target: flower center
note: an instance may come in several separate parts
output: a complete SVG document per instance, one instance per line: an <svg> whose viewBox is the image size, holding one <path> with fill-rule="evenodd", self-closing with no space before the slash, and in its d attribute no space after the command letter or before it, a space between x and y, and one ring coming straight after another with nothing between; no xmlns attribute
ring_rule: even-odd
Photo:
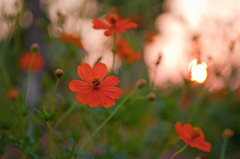
<svg viewBox="0 0 240 159"><path fill-rule="evenodd" d="M100 84L101 86L101 81L98 77L94 77L92 81L93 87L95 89L99 88Z"/></svg>
<svg viewBox="0 0 240 159"><path fill-rule="evenodd" d="M197 128L193 128L193 130L191 134L191 139L193 140L199 137L200 135L201 137L202 131L200 128L196 127Z"/></svg>
<svg viewBox="0 0 240 159"><path fill-rule="evenodd" d="M118 19L119 18L115 15L111 15L110 20L111 25L114 26L115 26L116 23Z"/></svg>

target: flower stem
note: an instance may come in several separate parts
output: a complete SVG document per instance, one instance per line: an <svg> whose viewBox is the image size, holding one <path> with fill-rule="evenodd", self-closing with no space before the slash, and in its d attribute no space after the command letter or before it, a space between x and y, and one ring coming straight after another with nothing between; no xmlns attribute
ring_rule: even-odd
<svg viewBox="0 0 240 159"><path fill-rule="evenodd" d="M33 55L31 59L30 66L28 70L27 80L26 83L25 93L24 98L25 96L24 101L23 109L24 111L27 107L27 101L28 95L29 83L31 75L33 62L36 54L34 52Z"/></svg>
<svg viewBox="0 0 240 159"><path fill-rule="evenodd" d="M57 81L56 81L55 85L51 99L50 108L50 112L53 112L54 110L53 104L54 100L54 99L56 92L60 79L61 78L57 77Z"/></svg>
<svg viewBox="0 0 240 159"><path fill-rule="evenodd" d="M106 125L106 122L107 124L109 120L110 122L110 120L118 111L128 99L132 96L136 89L134 90L133 90L131 94L123 100L115 110L109 115L107 119L104 120L104 121L93 133L83 144L80 148L79 151L83 149L94 136L99 132L102 127Z"/></svg>
<svg viewBox="0 0 240 159"><path fill-rule="evenodd" d="M47 121L48 131L48 159L51 159L51 142L52 138L51 137L51 133L52 123L48 122Z"/></svg>
<svg viewBox="0 0 240 159"><path fill-rule="evenodd" d="M73 111L77 104L77 102L74 102L74 103L70 105L69 109L65 112L64 113L56 122L53 127L54 129L58 127L62 122L62 120L63 122L65 118Z"/></svg>
<svg viewBox="0 0 240 159"><path fill-rule="evenodd" d="M88 105L87 108L83 116L82 122L81 123L77 131L77 133L75 137L74 138L74 142L70 155L69 159L72 159L75 149L77 143L79 139L81 130L83 126L83 124L84 122L89 109Z"/></svg>
<svg viewBox="0 0 240 159"><path fill-rule="evenodd" d="M51 157L51 142L52 138L51 136L51 132L53 121L47 121L48 131L48 158L50 159ZM57 77L57 81L56 81L54 89L52 94L50 106L50 116L54 113L55 109L54 111L53 103L56 92L60 79L61 78Z"/></svg>
<svg viewBox="0 0 240 159"><path fill-rule="evenodd" d="M225 154L228 140L227 136L226 138L225 136L223 142L220 155L220 159L224 159L225 158Z"/></svg>
<svg viewBox="0 0 240 159"><path fill-rule="evenodd" d="M174 159L176 156L187 148L187 145L186 145L183 147L174 154L171 158L172 159Z"/></svg>
<svg viewBox="0 0 240 159"><path fill-rule="evenodd" d="M13 87L9 76L3 63L1 59L0 60L0 68L2 75L2 76L5 81L5 82L9 88L12 88Z"/></svg>

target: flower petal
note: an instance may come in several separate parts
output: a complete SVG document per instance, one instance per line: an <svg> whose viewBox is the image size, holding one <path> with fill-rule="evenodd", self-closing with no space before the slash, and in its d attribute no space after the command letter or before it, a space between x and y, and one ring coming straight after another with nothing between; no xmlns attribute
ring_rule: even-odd
<svg viewBox="0 0 240 159"><path fill-rule="evenodd" d="M188 141L190 139L192 131L193 131L192 128L193 127L189 124L185 124L183 125L178 121L175 126L176 130L176 131L179 135L181 139Z"/></svg>
<svg viewBox="0 0 240 159"><path fill-rule="evenodd" d="M78 92L77 96L76 94L76 99L80 102L84 104L86 104L91 100L92 96L92 90L88 88L89 89L85 89L80 92Z"/></svg>
<svg viewBox="0 0 240 159"><path fill-rule="evenodd" d="M77 68L77 71L80 78L85 81L89 83L91 83L93 78L93 73L92 69L90 65L86 63L84 63L80 64Z"/></svg>
<svg viewBox="0 0 240 159"><path fill-rule="evenodd" d="M111 87L115 86L120 83L120 79L119 81L118 77L111 75L107 77L102 81L101 86L102 87Z"/></svg>
<svg viewBox="0 0 240 159"><path fill-rule="evenodd" d="M117 99L121 98L122 93L123 93L122 89L121 89L117 87L105 87L101 88L101 90L103 95L113 99Z"/></svg>
<svg viewBox="0 0 240 159"><path fill-rule="evenodd" d="M96 76L100 78L101 82L105 76L106 76L108 68L107 70L107 68L106 64L99 62L101 63L97 63L93 68L93 76L96 77Z"/></svg>
<svg viewBox="0 0 240 159"><path fill-rule="evenodd" d="M109 26L105 23L102 21L98 19L94 19L93 22L93 28L96 29L107 29L111 27Z"/></svg>
<svg viewBox="0 0 240 159"><path fill-rule="evenodd" d="M202 151L206 152L210 152L211 150L211 144L203 139L199 138L198 138L194 140L194 142L196 146L196 148L197 148Z"/></svg>
<svg viewBox="0 0 240 159"><path fill-rule="evenodd" d="M127 19L123 19L118 21L117 20L116 27L120 29L126 29L124 30L132 28L137 28L138 26L136 23L132 22L131 22Z"/></svg>
<svg viewBox="0 0 240 159"><path fill-rule="evenodd" d="M69 85L69 89L73 92L81 92L90 87L89 86L87 83L86 83L82 81L78 80L72 80L71 82L70 80L68 87Z"/></svg>

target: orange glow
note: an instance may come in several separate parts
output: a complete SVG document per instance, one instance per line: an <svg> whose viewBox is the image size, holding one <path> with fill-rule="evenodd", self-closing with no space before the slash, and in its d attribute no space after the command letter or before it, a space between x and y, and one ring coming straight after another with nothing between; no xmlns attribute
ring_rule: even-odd
<svg viewBox="0 0 240 159"><path fill-rule="evenodd" d="M207 75L207 66L205 62L202 62L198 64L196 59L194 59L189 65L189 70L191 70L191 81L195 81L199 83L203 83L206 79Z"/></svg>

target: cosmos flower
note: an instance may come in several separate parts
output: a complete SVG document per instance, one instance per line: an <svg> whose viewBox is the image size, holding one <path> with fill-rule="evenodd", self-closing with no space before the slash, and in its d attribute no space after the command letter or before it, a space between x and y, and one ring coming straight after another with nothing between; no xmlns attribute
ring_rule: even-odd
<svg viewBox="0 0 240 159"><path fill-rule="evenodd" d="M28 71L31 65L31 61L32 63L32 71L38 71L43 67L44 61L42 55L39 53L35 53L27 52L25 53L21 56L19 61L19 65L23 70Z"/></svg>
<svg viewBox="0 0 240 159"><path fill-rule="evenodd" d="M91 108L104 106L106 108L112 107L115 103L115 99L119 99L121 96L123 92L120 88L116 87L115 86L120 82L118 78L118 77L111 75L105 78L105 77L107 73L107 66L103 63L97 63L92 69L90 65L86 63L83 63L78 66L77 70L79 77L84 81L78 80L74 80L70 81L69 85L69 89L72 91L77 93L76 98L78 101L84 104L88 104Z"/></svg>
<svg viewBox="0 0 240 159"><path fill-rule="evenodd" d="M103 33L107 36L109 36L113 34L124 33L127 29L136 28L139 26L136 24L137 23L131 22L127 19L122 19L116 14L111 14L106 17L106 22L104 22L98 19L97 18L93 20L93 28L96 29L102 29L107 30Z"/></svg>
<svg viewBox="0 0 240 159"><path fill-rule="evenodd" d="M177 122L175 126L175 127L180 139L182 139L185 143L186 144L190 146L190 147L197 148L202 151L206 152L210 152L211 148L211 144L209 142L205 141L205 137L201 129L197 127L194 127L194 128L189 124L185 124L183 125L179 122Z"/></svg>
<svg viewBox="0 0 240 159"><path fill-rule="evenodd" d="M82 49L83 49L83 45L79 37L73 34L64 33L64 32L60 34L60 39L64 42L68 42L73 44Z"/></svg>
<svg viewBox="0 0 240 159"><path fill-rule="evenodd" d="M119 57L126 61L131 63L137 61L141 58L141 53L137 52L138 53L135 53L128 42L122 39L118 39L116 43L117 48L116 53Z"/></svg>

